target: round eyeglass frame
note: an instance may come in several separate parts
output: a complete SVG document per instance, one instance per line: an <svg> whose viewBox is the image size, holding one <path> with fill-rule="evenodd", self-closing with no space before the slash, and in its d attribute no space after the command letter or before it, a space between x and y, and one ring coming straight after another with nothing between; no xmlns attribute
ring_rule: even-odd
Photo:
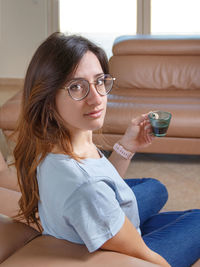
<svg viewBox="0 0 200 267"><path fill-rule="evenodd" d="M63 89L68 91L69 96L73 99L77 101L80 101L87 97L90 91L90 85L93 84L94 84L95 88L99 95L104 96L108 95L112 89L114 82L116 79L117 78L113 78L110 74L104 74L104 78L106 76L110 78L111 78L112 82L112 83L109 90L104 94L103 94L99 92L97 87L96 84L98 82L94 82L90 83L86 80L84 79L79 79L80 82L81 80L87 82L88 86L88 88L84 96L80 98L77 98L73 96L72 95L70 91L70 86L74 81L75 80L70 81L68 85L66 85ZM102 78L102 76L97 79L97 80L101 78Z"/></svg>

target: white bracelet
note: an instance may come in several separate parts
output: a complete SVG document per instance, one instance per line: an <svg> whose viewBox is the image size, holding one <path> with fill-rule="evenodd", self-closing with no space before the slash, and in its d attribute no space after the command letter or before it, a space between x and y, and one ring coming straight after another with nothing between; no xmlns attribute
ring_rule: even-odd
<svg viewBox="0 0 200 267"><path fill-rule="evenodd" d="M117 143L115 143L113 147L114 150L120 155L124 158L130 160L133 156L135 153L133 153L129 151L128 151L122 146Z"/></svg>

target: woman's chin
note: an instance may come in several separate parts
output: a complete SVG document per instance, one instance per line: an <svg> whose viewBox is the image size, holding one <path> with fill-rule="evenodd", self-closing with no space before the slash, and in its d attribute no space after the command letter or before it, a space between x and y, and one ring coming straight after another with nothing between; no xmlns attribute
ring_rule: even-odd
<svg viewBox="0 0 200 267"><path fill-rule="evenodd" d="M95 122L91 125L90 130L95 131L96 131L102 128L103 126L103 122L99 121L98 123L97 121Z"/></svg>

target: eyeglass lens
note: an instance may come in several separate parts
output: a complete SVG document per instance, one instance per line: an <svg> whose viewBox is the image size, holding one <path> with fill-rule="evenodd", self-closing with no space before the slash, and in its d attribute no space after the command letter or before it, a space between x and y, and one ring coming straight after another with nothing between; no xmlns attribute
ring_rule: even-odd
<svg viewBox="0 0 200 267"><path fill-rule="evenodd" d="M83 79L79 79L81 80L73 81L72 81L68 87L68 90L71 97L76 100L80 100L87 96L87 93L88 95L90 89L90 85L88 81ZM95 86L96 89L99 94L103 96L108 94L112 88L113 82L113 78L108 74L105 75L100 77L94 82Z"/></svg>

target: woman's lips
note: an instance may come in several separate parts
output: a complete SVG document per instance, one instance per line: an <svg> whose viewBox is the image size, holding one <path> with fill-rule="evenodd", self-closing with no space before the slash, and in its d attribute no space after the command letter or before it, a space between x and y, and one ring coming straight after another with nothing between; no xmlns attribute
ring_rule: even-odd
<svg viewBox="0 0 200 267"><path fill-rule="evenodd" d="M85 116L93 118L97 118L101 116L102 114L103 109L102 109L95 111L91 111L91 112L84 115Z"/></svg>

